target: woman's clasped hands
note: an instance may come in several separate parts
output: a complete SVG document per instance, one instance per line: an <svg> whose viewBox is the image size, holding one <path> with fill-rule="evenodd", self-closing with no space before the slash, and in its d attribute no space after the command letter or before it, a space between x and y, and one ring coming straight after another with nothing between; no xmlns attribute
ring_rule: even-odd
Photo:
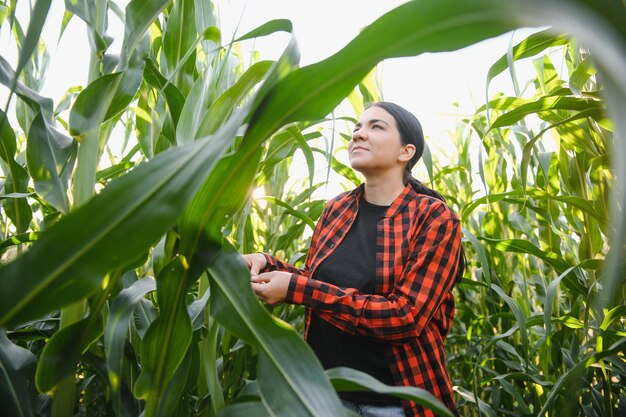
<svg viewBox="0 0 626 417"><path fill-rule="evenodd" d="M266 259L264 255L260 253L246 254L242 255L250 271L252 289L258 299L268 304L273 305L284 303L286 298L291 275L291 273L282 271L275 271L259 273L266 265Z"/></svg>

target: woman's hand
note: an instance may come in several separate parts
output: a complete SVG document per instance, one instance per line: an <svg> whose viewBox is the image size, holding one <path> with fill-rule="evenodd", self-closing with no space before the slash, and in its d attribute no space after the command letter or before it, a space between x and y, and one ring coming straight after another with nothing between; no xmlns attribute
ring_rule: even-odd
<svg viewBox="0 0 626 417"><path fill-rule="evenodd" d="M287 295L289 283L291 278L292 273L281 271L273 271L271 272L263 273L252 277L252 288L258 299L271 305L274 305L284 303Z"/></svg>
<svg viewBox="0 0 626 417"><path fill-rule="evenodd" d="M267 264L265 256L261 253L255 253L253 254L246 254L242 255L250 271L250 275L253 277L258 275L260 272Z"/></svg>

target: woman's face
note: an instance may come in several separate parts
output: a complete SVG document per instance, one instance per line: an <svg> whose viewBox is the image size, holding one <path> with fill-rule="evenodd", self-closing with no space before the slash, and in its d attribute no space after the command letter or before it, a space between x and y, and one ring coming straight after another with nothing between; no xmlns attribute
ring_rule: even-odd
<svg viewBox="0 0 626 417"><path fill-rule="evenodd" d="M383 173L389 170L398 170L403 171L404 167L415 151L415 147L411 145L403 145L400 136L395 120L392 115L380 107L372 106L363 112L358 123L354 127L352 138L348 145L349 159L352 168L366 175Z"/></svg>

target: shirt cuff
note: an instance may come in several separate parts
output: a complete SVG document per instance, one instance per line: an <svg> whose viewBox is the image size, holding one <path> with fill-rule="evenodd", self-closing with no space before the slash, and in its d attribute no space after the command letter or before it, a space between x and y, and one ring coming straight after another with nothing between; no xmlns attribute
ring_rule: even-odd
<svg viewBox="0 0 626 417"><path fill-rule="evenodd" d="M260 273L269 272L273 271L277 269L275 258L265 253L259 252L265 257L266 263L266 265L258 272Z"/></svg>
<svg viewBox="0 0 626 417"><path fill-rule="evenodd" d="M313 293L315 288L314 280L305 276L294 273L292 273L289 284L286 297L286 303L299 305L310 306L312 302Z"/></svg>

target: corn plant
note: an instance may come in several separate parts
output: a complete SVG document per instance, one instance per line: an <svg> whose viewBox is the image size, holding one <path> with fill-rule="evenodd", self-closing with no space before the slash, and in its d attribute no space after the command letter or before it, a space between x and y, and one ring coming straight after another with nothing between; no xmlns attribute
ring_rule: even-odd
<svg viewBox="0 0 626 417"><path fill-rule="evenodd" d="M524 89L518 89L515 98L496 94L471 117L462 118L453 133L458 163L451 167L430 166L434 183L448 194L462 216L465 236L474 266L473 278L458 285L458 315L448 346L460 393L468 402L479 403L473 413L528 415L621 415L624 411L625 386L623 382L624 304L623 287L604 305L600 304L606 275L602 267L610 249L609 190L615 186L609 167L609 153L614 140L613 124L607 119L606 106L599 93L600 85L587 50L565 36L553 36L543 31L523 40L491 67L488 79L509 68L515 84L515 60L533 57L537 75ZM471 142L479 142L479 168L475 167L469 151ZM564 64L562 73L558 73L553 62L554 55ZM466 415L473 414L468 403Z"/></svg>
<svg viewBox="0 0 626 417"><path fill-rule="evenodd" d="M92 53L81 62L89 67L88 85L74 87L59 101L39 95L46 59L38 41L52 1L35 0L26 29L15 15L16 2L0 2L0 24L9 26L19 51L16 63L0 57L0 81L9 91L0 119L3 189L0 285L0 406L6 415L142 415L149 416L198 415L347 415L334 389L368 389L412 399L442 415L451 415L432 395L422 389L389 387L347 368L325 372L298 333L301 309L281 306L272 313L252 296L248 274L238 252L276 248L297 264L307 246L301 235L318 217L324 202L314 199L312 178L303 192L286 188L286 162L298 148L311 164L314 152L327 156L329 166L354 181L353 173L328 151L308 145L321 133L316 129L347 96L354 100L357 89L368 102L362 82L383 59L458 49L525 25L554 27L539 46L518 46L491 70L492 77L521 57L538 55L548 45L565 44L560 32L585 44L585 50L570 45L567 60L572 75L565 86L555 75L548 59L541 57L535 97L494 98L459 131L459 147L467 146L470 129L481 139L480 182L485 195L476 197L470 161L446 171L432 162L432 182L447 185L453 206L462 214L472 266L458 290L459 318L447 345L461 403L468 413L551 414L575 401L578 412L613 414L623 394L623 288L625 167L613 162L626 154L625 119L616 116L626 103L624 6L619 1L410 1L379 18L336 54L314 65L299 68L297 41L292 35L279 60L247 62L237 54L238 44L281 31L293 33L290 21L276 19L234 39L223 41L212 3L200 0L131 0L123 11L113 0L65 0L66 17L85 21ZM112 13L125 21L120 55L108 53L113 34L107 32L107 20ZM558 154L541 151L543 130L561 138ZM524 125L523 116L536 113L544 123L538 132ZM111 139L122 130L123 154L111 152ZM265 207L250 199L254 187L265 188ZM464 181L452 183L455 174Z"/></svg>

